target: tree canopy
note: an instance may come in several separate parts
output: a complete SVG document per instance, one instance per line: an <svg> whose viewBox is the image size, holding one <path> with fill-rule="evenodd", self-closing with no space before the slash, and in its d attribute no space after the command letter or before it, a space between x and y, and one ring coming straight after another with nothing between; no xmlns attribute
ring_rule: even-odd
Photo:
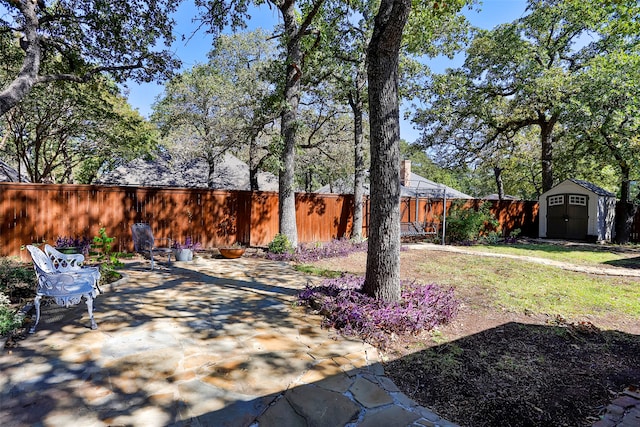
<svg viewBox="0 0 640 427"><path fill-rule="evenodd" d="M272 103L275 82L271 81L270 71L274 60L274 48L264 32L260 31L218 36L209 55L209 63L199 64L173 78L166 86L163 94L155 104L152 119L160 128L166 142L165 146L174 153L174 157L192 158L201 157L209 163L209 181L211 182L216 164L228 150L247 152L252 176L256 178L259 167L269 153L263 147L269 143L269 138L261 138L268 133L267 125L274 122L278 115L278 106Z"/></svg>
<svg viewBox="0 0 640 427"><path fill-rule="evenodd" d="M431 82L432 93L426 101L427 108L422 109L415 115L415 121L424 131L421 143L426 147L439 147L450 153L457 153L460 160L496 161L495 154L501 152L503 157L514 151L515 136L521 129L536 127L539 135L539 151L542 192L550 189L554 183L554 149L564 130L571 104L582 93L581 76L592 69L593 61L622 45L630 46L638 42L629 29L637 12L637 3L632 1L610 2L603 6L599 1L554 0L542 1L530 0L525 16L513 22L501 25L490 31L478 31L467 51L467 57L463 66L440 76L434 76Z"/></svg>
<svg viewBox="0 0 640 427"><path fill-rule="evenodd" d="M37 86L16 106L0 118L0 133L3 137L3 142L0 146L0 153L7 162L13 165L32 182L75 183L90 183L101 173L111 170L126 161L147 154L155 145L157 139L155 130L118 94L114 84L102 78L83 85L62 81L51 83L47 87Z"/></svg>
<svg viewBox="0 0 640 427"><path fill-rule="evenodd" d="M55 81L87 82L96 74L107 74L118 83L130 79L138 82L149 81L166 77L179 65L169 50L158 48L164 44L168 48L173 39L173 20L169 17L179 3L168 0L151 0L143 2L131 2L126 0L102 1L61 0L53 2L26 0L0 0L0 10L7 11L0 16L0 51L3 61L9 58L20 63L14 74L3 80L0 95L0 117L17 104L35 85ZM56 69L42 70L42 63L54 57L58 59Z"/></svg>

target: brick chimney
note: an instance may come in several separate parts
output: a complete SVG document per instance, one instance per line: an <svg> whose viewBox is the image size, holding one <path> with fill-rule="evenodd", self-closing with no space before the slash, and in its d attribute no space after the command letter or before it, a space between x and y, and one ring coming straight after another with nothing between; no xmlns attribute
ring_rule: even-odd
<svg viewBox="0 0 640 427"><path fill-rule="evenodd" d="M401 185L408 187L412 186L411 185L410 181L411 173L411 160L403 160L401 161L400 170L400 181Z"/></svg>

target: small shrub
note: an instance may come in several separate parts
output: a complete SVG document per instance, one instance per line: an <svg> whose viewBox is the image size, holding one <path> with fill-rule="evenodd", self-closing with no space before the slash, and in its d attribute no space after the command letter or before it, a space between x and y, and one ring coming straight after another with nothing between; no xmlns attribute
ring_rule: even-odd
<svg viewBox="0 0 640 427"><path fill-rule="evenodd" d="M268 252L272 254L282 254L293 253L294 249L291 243L286 235L282 234L277 234L274 238L272 242L269 243L268 248Z"/></svg>
<svg viewBox="0 0 640 427"><path fill-rule="evenodd" d="M517 243L518 239L518 237L521 233L521 229L518 228L513 230L509 233L509 236L505 237L504 242L506 244L513 244Z"/></svg>
<svg viewBox="0 0 640 427"><path fill-rule="evenodd" d="M443 289L434 284L424 285L409 281L402 281L401 301L391 303L374 299L361 292L364 282L364 277L346 275L339 278L324 280L318 287L308 287L299 293L298 298L301 303L318 310L325 316L323 325L334 328L346 335L356 335L368 342L382 348L386 347L393 335L409 334L430 330L437 326L448 322L456 316L459 302L455 299L453 289Z"/></svg>
<svg viewBox="0 0 640 427"><path fill-rule="evenodd" d="M31 265L15 261L10 258L4 257L0 257L0 292L6 295L14 303L20 302L20 298L31 297L32 291L35 285L35 271Z"/></svg>
<svg viewBox="0 0 640 427"><path fill-rule="evenodd" d="M105 268L108 269L123 266L123 263L118 259L119 253L117 252L113 252L112 247L116 237L109 237L106 232L106 228L102 227L99 231L98 235L93 238L93 242L94 248L98 250L97 261L108 264L108 265L101 264L101 269Z"/></svg>
<svg viewBox="0 0 640 427"><path fill-rule="evenodd" d="M499 243L502 239L501 240L501 235L496 231L490 231L485 234L478 237L478 240L484 243L492 245L495 244Z"/></svg>
<svg viewBox="0 0 640 427"><path fill-rule="evenodd" d="M22 318L15 311L11 309L10 305L10 301L8 297L4 294L0 292L0 336L6 335L10 332L22 325Z"/></svg>
<svg viewBox="0 0 640 427"><path fill-rule="evenodd" d="M490 231L495 231L499 227L499 223L493 216L490 211L488 204L483 204L477 211L473 209L464 207L462 203L455 202L447 214L446 223L446 239L451 242L461 242L476 241L482 235L489 235Z"/></svg>
<svg viewBox="0 0 640 427"><path fill-rule="evenodd" d="M112 252L112 247L116 237L108 237L105 227L101 227L99 231L97 236L93 237L93 242L94 248L100 252L99 258L103 258L109 260Z"/></svg>
<svg viewBox="0 0 640 427"><path fill-rule="evenodd" d="M125 265L116 258L115 262L110 262L100 263L99 267L101 275L100 280L100 285L105 285L114 282L122 277L122 275L116 271L116 267Z"/></svg>

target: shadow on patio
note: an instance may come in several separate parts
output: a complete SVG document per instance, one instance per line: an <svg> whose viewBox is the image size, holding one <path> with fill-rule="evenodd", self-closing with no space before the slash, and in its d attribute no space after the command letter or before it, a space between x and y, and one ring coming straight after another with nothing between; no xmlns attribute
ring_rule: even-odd
<svg viewBox="0 0 640 427"><path fill-rule="evenodd" d="M180 263L150 271L146 262L130 261L124 270L127 280L96 298L95 314L99 329L90 331L83 303L68 309L51 306L44 308L38 331L0 355L1 387L0 422L3 426L41 425L129 425L160 426L176 424L249 426L263 413L260 425L295 425L301 415L283 406L283 402L306 402L311 419L331 424L336 420L364 419L365 413L387 413L394 419L416 419L425 416L437 419L436 415L412 406L408 401L400 405L394 400L404 398L385 377L375 349L359 341L346 339L320 327L321 318L294 306L296 293L310 280L286 264L249 258L239 260L203 259L187 264ZM345 398L347 390L361 401ZM283 417L291 417L292 424L283 423Z"/></svg>

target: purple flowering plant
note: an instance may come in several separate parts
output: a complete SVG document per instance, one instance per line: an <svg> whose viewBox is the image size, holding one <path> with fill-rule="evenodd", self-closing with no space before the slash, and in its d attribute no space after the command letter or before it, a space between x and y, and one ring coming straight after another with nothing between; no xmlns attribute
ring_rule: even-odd
<svg viewBox="0 0 640 427"><path fill-rule="evenodd" d="M401 281L401 298L400 302L387 302L375 299L363 293L364 277L345 275L339 278L324 280L319 286L313 287L308 286L298 294L298 299L301 303L318 311L324 316L323 326L335 328L341 333L348 336L358 336L368 342L384 349L394 335L411 334L430 330L453 319L457 314L459 303L454 294L453 288L444 289L435 284L420 284L414 281Z"/></svg>
<svg viewBox="0 0 640 427"><path fill-rule="evenodd" d="M176 249L192 249L190 250L196 251L201 249L201 243L197 242L194 242L191 236L188 236L184 241L184 243L182 243L178 240L173 241L171 244L171 248Z"/></svg>
<svg viewBox="0 0 640 427"><path fill-rule="evenodd" d="M89 237L79 237L61 236L57 236L55 243L55 247L59 249L64 248L78 248L82 254L88 255L90 249L92 241Z"/></svg>
<svg viewBox="0 0 640 427"><path fill-rule="evenodd" d="M367 249L367 241L357 242L346 239L335 239L326 243L320 243L302 244L292 252L277 253L267 252L266 257L272 260L302 262L311 262L326 258L343 257L356 252L365 252Z"/></svg>

